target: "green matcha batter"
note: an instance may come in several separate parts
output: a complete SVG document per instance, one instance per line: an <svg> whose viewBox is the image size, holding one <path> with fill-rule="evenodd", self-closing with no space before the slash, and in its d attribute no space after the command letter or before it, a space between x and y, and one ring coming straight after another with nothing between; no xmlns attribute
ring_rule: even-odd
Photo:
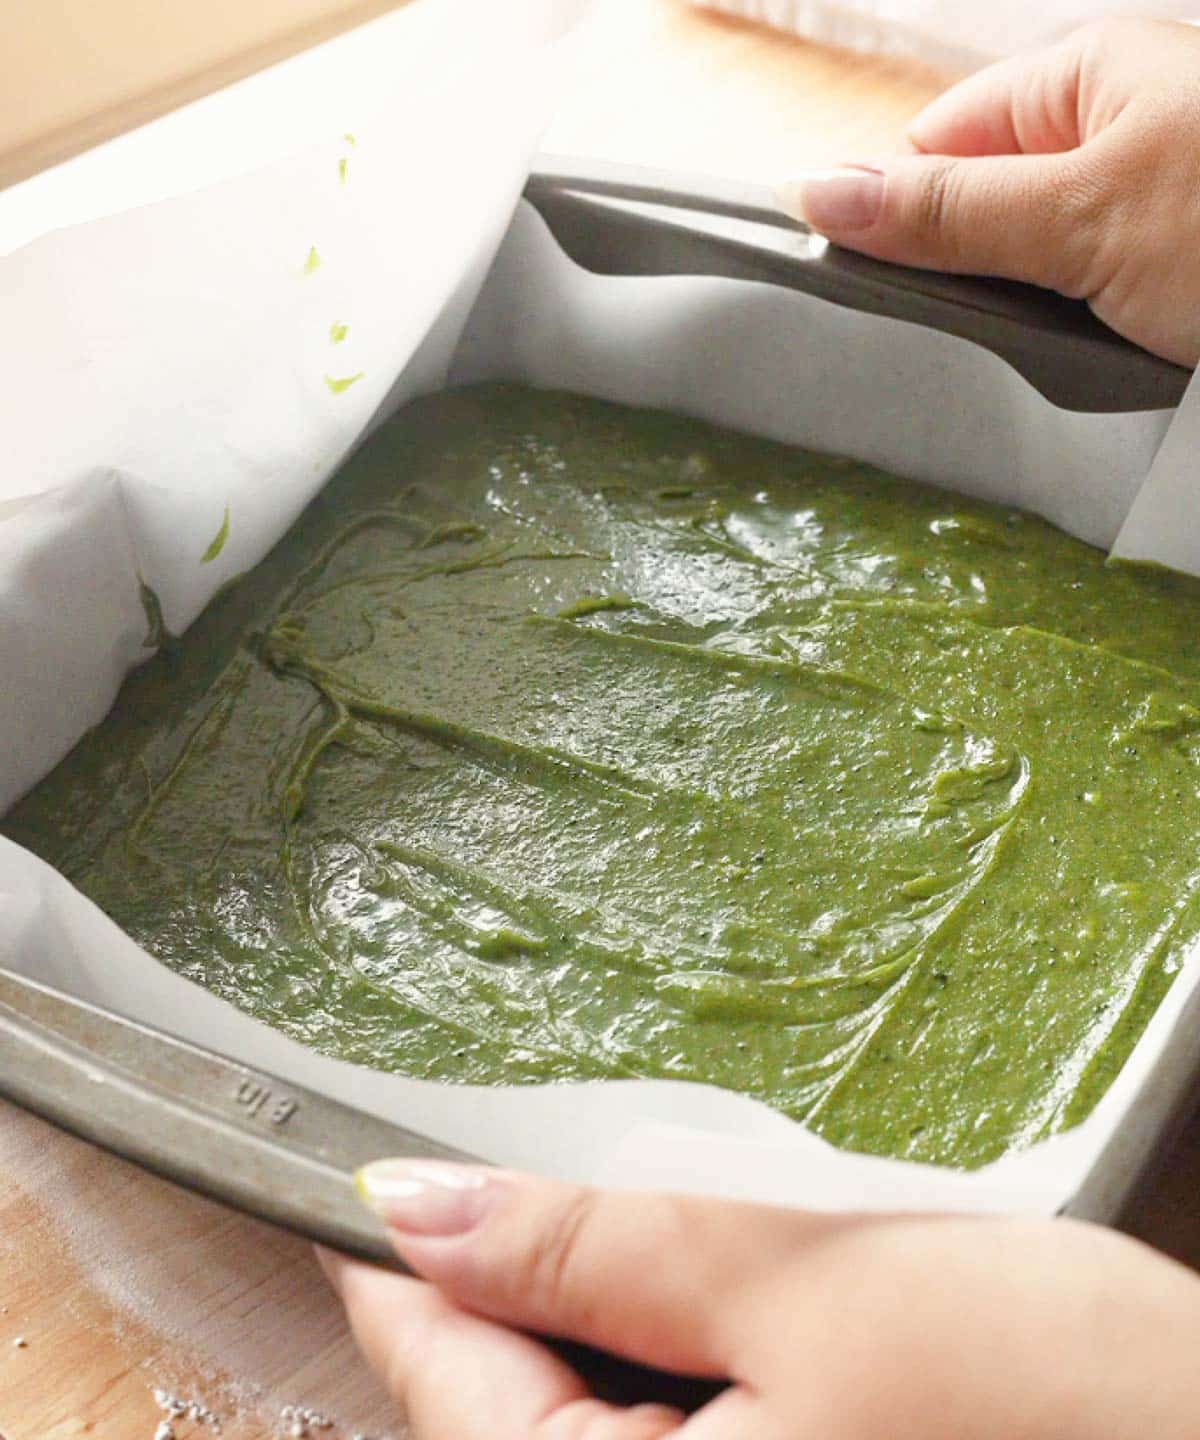
<svg viewBox="0 0 1200 1440"><path fill-rule="evenodd" d="M110 717L6 818L4 832L49 860L164 963L308 1044L351 1061L437 1079L491 1083L648 1075L708 1081L757 1095L843 1147L971 1167L1081 1120L1124 1061L1200 930L1200 583L1162 571L1117 566L1037 519L675 417L514 388L486 387L416 403L375 435L259 568L219 598L188 634L130 677Z"/></svg>

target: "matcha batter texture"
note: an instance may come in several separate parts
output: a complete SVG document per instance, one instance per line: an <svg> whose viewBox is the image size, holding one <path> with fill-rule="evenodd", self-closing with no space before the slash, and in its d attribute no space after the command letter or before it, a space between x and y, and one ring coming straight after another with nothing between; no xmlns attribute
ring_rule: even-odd
<svg viewBox="0 0 1200 1440"><path fill-rule="evenodd" d="M704 1080L759 1096L842 1147L972 1168L1085 1117L1124 1061L1200 929L1200 583L1162 571L1117 566L1035 518L676 417L509 387L484 387L411 405L348 464L263 564L217 600L187 635L130 677L110 717L5 819L4 832L49 860L165 964L310 1045L349 1060L441 1080L505 1083L642 1075Z"/></svg>

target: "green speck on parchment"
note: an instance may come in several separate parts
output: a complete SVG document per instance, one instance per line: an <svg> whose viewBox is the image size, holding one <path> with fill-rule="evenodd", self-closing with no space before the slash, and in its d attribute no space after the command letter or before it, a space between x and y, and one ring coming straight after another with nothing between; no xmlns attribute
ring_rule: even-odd
<svg viewBox="0 0 1200 1440"><path fill-rule="evenodd" d="M356 145L356 138L354 134L350 132L345 132L343 136L344 140L350 145L352 146Z"/></svg>
<svg viewBox="0 0 1200 1440"><path fill-rule="evenodd" d="M340 183L345 184L347 178L348 166L348 162L346 157L340 157L338 163L338 170Z"/></svg>
<svg viewBox="0 0 1200 1440"><path fill-rule="evenodd" d="M303 272L306 276L316 271L321 266L321 258L315 245L311 246L303 268Z"/></svg>
<svg viewBox="0 0 1200 1440"><path fill-rule="evenodd" d="M325 375L325 382L331 392L339 395L362 378L365 372L358 372L350 376L336 378Z"/></svg>
<svg viewBox="0 0 1200 1440"><path fill-rule="evenodd" d="M345 339L348 332L348 325L343 323L334 322L330 327L329 335L330 343L335 344L340 344Z"/></svg>
<svg viewBox="0 0 1200 1440"><path fill-rule="evenodd" d="M230 526L230 511L227 503L225 507L222 522L216 534L202 555L200 563L205 564L215 560L220 554L228 538Z"/></svg>

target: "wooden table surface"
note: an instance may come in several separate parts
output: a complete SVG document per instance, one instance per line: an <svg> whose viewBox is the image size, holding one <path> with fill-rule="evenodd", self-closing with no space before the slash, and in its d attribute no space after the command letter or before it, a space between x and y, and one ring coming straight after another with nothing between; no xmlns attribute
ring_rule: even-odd
<svg viewBox="0 0 1200 1440"><path fill-rule="evenodd" d="M360 1364L306 1245L178 1190L9 1108L0 1107L0 1161L9 1183L0 1189L0 1440L54 1440L81 1435L151 1440L161 1416L154 1387L200 1398L222 1416L222 1434L232 1440L288 1433L285 1404L315 1405L338 1422L323 1435L403 1433L399 1417ZM796 168L881 154L900 143L905 122L946 80L907 62L870 59L820 48L692 9L682 0L613 0L609 18L619 57L573 99L549 139L550 148L758 179L781 176ZM1167 1165L1129 1210L1128 1229L1200 1266L1200 1121L1184 1132ZM178 1440L214 1433L205 1423L187 1418L176 1425Z"/></svg>

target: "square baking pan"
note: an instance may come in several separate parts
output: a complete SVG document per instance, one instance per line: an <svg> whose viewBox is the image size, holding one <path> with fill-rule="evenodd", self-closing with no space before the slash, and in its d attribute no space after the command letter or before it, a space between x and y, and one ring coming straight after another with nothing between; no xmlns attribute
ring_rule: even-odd
<svg viewBox="0 0 1200 1440"><path fill-rule="evenodd" d="M389 1253L378 1228L361 1210L349 1183L354 1166L383 1153L453 1157L462 1152L292 1083L139 1025L12 975L0 975L0 1034L6 1037L0 1092L55 1122L181 1183L319 1240L382 1260ZM1085 306L1018 284L913 271L841 252L775 210L768 196L709 182L544 157L525 189L526 204L572 263L600 277L700 276L749 281L967 340L1000 358L1057 408L1086 415L1172 411L1186 390L1189 373L1127 343L1094 319ZM1200 1003L1191 995L1174 1021L1128 1113L1098 1157L1074 1177L1070 1196L1053 1209L1110 1221L1139 1177L1153 1165L1186 1109L1200 1057ZM462 349L470 371L471 322Z"/></svg>

